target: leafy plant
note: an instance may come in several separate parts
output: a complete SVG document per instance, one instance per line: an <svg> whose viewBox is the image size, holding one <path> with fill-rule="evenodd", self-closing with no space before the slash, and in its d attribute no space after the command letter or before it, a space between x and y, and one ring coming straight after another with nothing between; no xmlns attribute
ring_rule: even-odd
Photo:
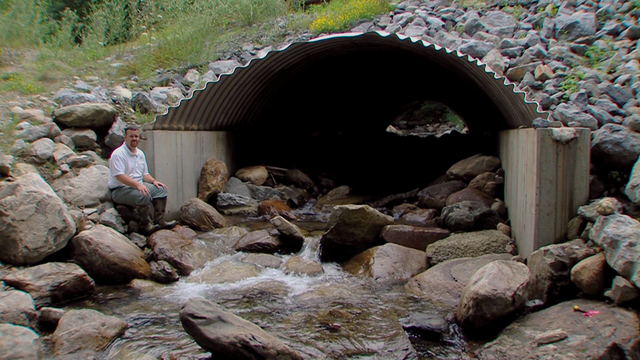
<svg viewBox="0 0 640 360"><path fill-rule="evenodd" d="M594 45L588 47L585 53L589 67L596 69L602 69L602 62L614 55L614 51L612 49L610 44L607 44L607 47L605 48Z"/></svg>
<svg viewBox="0 0 640 360"><path fill-rule="evenodd" d="M560 85L560 90L565 92L565 101L572 94L578 91L578 83L585 78L585 74L581 71L572 71L565 77Z"/></svg>
<svg viewBox="0 0 640 360"><path fill-rule="evenodd" d="M355 24L358 20L371 18L373 16L392 9L387 0L335 0L330 3L321 5L312 6L310 11L316 14L316 19L310 24L310 29L312 33L317 34L325 32L334 32L347 29L349 26Z"/></svg>
<svg viewBox="0 0 640 360"><path fill-rule="evenodd" d="M5 73L0 76L0 90L7 91L17 91L23 94L27 95L36 94L42 92L43 88L39 85L28 78L21 74L9 73Z"/></svg>

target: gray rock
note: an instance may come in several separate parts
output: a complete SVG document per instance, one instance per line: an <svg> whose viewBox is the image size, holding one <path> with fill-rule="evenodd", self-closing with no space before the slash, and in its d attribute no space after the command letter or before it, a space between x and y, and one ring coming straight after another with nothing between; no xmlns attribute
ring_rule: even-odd
<svg viewBox="0 0 640 360"><path fill-rule="evenodd" d="M71 252L70 256L73 261L82 267L96 282L109 284L114 283L126 283L135 278L149 279L150 273L149 265L144 259L144 254L137 246L129 241L125 236L110 228L102 225L95 225L92 229L83 231L71 239L69 244Z"/></svg>
<svg viewBox="0 0 640 360"><path fill-rule="evenodd" d="M208 65L208 69L212 71L217 76L228 73L232 72L236 67L242 66L242 64L235 60L219 60Z"/></svg>
<svg viewBox="0 0 640 360"><path fill-rule="evenodd" d="M218 194L216 202L216 206L219 210L223 210L227 208L241 206L257 206L260 204L255 200L249 197L241 195L223 192L223 193Z"/></svg>
<svg viewBox="0 0 640 360"><path fill-rule="evenodd" d="M143 92L138 92L132 97L131 104L132 108L138 110L141 114L154 113L158 113L158 107L156 103L149 96L149 95Z"/></svg>
<svg viewBox="0 0 640 360"><path fill-rule="evenodd" d="M302 257L297 255L293 255L282 265L282 269L285 273L290 274L309 276L314 276L319 275L324 273L324 270L322 266L319 262L308 259Z"/></svg>
<svg viewBox="0 0 640 360"><path fill-rule="evenodd" d="M600 359L634 357L640 344L640 339L637 335L637 330L640 323L636 312L622 308L616 307L597 301L581 299L574 299L537 312L530 313L507 326L498 336L496 340L488 343L475 353L480 360L497 359L514 359L587 358ZM537 346L536 338L550 329L561 329L570 335L565 339L552 344ZM573 310L574 305L584 310L599 311L599 314L587 319L580 313Z"/></svg>
<svg viewBox="0 0 640 360"><path fill-rule="evenodd" d="M613 115L624 115L624 111L619 108L616 104L611 101L607 99L597 99L594 105L604 110Z"/></svg>
<svg viewBox="0 0 640 360"><path fill-rule="evenodd" d="M604 88L604 92L611 97L611 98L618 106L622 107L630 100L634 98L634 93L627 88L619 86L614 85L608 82Z"/></svg>
<svg viewBox="0 0 640 360"><path fill-rule="evenodd" d="M71 156L65 159L65 164L69 166L71 168L81 168L89 166L93 164L93 159L86 155L82 155L80 156ZM61 167L65 165L63 164L62 163Z"/></svg>
<svg viewBox="0 0 640 360"><path fill-rule="evenodd" d="M509 260L512 256L509 254L491 254L470 258L459 258L442 262L413 277L404 287L411 294L416 295L430 302L437 304L442 309L446 311L456 311L463 290L469 280L476 271L485 265L496 260Z"/></svg>
<svg viewBox="0 0 640 360"><path fill-rule="evenodd" d="M12 290L0 292L0 323L5 323L27 327L35 327L38 315L36 311L34 301L28 293L22 291Z"/></svg>
<svg viewBox="0 0 640 360"><path fill-rule="evenodd" d="M200 74L197 69L189 69L184 77L183 82L182 82L184 85L192 87L200 82Z"/></svg>
<svg viewBox="0 0 640 360"><path fill-rule="evenodd" d="M99 223L109 227L123 234L125 233L124 221L118 212L115 208L110 208L100 214Z"/></svg>
<svg viewBox="0 0 640 360"><path fill-rule="evenodd" d="M199 230L211 230L218 228L225 227L227 223L226 219L214 208L212 206L197 198L193 198L184 202L180 209L182 222L183 221L192 228Z"/></svg>
<svg viewBox="0 0 640 360"><path fill-rule="evenodd" d="M39 337L34 331L26 327L9 324L0 324L0 360L29 359L42 359L42 352Z"/></svg>
<svg viewBox="0 0 640 360"><path fill-rule="evenodd" d="M622 305L637 299L640 295L638 288L626 279L620 276L616 276L614 279L610 290L604 293L604 295L614 301L615 305Z"/></svg>
<svg viewBox="0 0 640 360"><path fill-rule="evenodd" d="M282 265L283 259L280 257L271 254L259 253L242 253L239 259L240 261L266 268L273 268L277 269Z"/></svg>
<svg viewBox="0 0 640 360"><path fill-rule="evenodd" d="M321 257L322 261L344 261L370 247L374 246L378 240L380 233L385 226L393 223L393 218L387 215L381 213L367 205L340 205L334 207L331 213L329 221L327 225L328 229L322 237L320 241L322 246Z"/></svg>
<svg viewBox="0 0 640 360"><path fill-rule="evenodd" d="M99 102L106 99L99 99L95 94L78 93L77 91L70 89L59 89L54 96L53 100L57 102L62 107L81 104L86 103L94 103Z"/></svg>
<svg viewBox="0 0 640 360"><path fill-rule="evenodd" d="M426 252L429 265L432 266L448 260L466 257L474 257L489 254L499 254L507 252L506 247L511 241L509 237L497 230L485 230L481 231L455 234L427 246Z"/></svg>
<svg viewBox="0 0 640 360"><path fill-rule="evenodd" d="M286 197L281 191L267 186L263 186L255 185L251 183L245 183L249 189L251 194L251 198L252 198L258 201L273 200L284 201Z"/></svg>
<svg viewBox="0 0 640 360"><path fill-rule="evenodd" d="M536 67L537 67L543 64L540 62L534 62L526 64L514 66L510 66L508 71L506 72L506 76L510 81L520 82L524 78L525 74L531 72L535 71Z"/></svg>
<svg viewBox="0 0 640 360"><path fill-rule="evenodd" d="M469 19L464 23L464 33L468 34L468 35L472 36L477 32L486 30L486 29L484 25L480 20L478 17L474 17Z"/></svg>
<svg viewBox="0 0 640 360"><path fill-rule="evenodd" d="M428 245L445 238L450 235L450 231L448 230L435 227L422 227L406 225L389 225L384 227L380 235L386 242L393 243L415 249L424 251Z"/></svg>
<svg viewBox="0 0 640 360"><path fill-rule="evenodd" d="M117 148L119 146L124 142L125 130L127 124L118 117L117 116L115 121L109 130L107 135L105 138L105 145L113 149Z"/></svg>
<svg viewBox="0 0 640 360"><path fill-rule="evenodd" d="M251 198L251 192L248 187L244 182L239 179L235 177L230 177L227 181L224 191L225 193L241 195L246 197Z"/></svg>
<svg viewBox="0 0 640 360"><path fill-rule="evenodd" d="M596 106L588 105L587 108L587 112L592 116L598 121L598 126L600 127L606 124L613 123L615 123L615 119L609 113L602 109Z"/></svg>
<svg viewBox="0 0 640 360"><path fill-rule="evenodd" d="M577 292L577 288L571 283L570 273L573 266L583 259L595 254L595 250L587 247L581 239L577 239L570 242L545 246L533 252L530 256L528 264L531 272L531 280L529 288L529 299L540 299L546 305L556 303L572 296Z"/></svg>
<svg viewBox="0 0 640 360"><path fill-rule="evenodd" d="M447 171L447 175L451 178L460 179L466 181L470 181L477 176L486 172L492 172L496 170L500 167L500 159L494 156L488 156L481 154L477 154L468 158L461 160L450 167Z"/></svg>
<svg viewBox="0 0 640 360"><path fill-rule="evenodd" d="M191 274L194 270L202 268L206 262L213 260L217 255L208 249L201 241L194 239L192 240L181 235L176 232L168 230L161 230L155 232L149 237L147 242L153 251L154 257L156 261L165 261L177 270L180 275L187 276Z"/></svg>
<svg viewBox="0 0 640 360"><path fill-rule="evenodd" d="M299 228L281 216L277 216L271 219L270 218L270 222L276 229L280 234L280 238L289 244L292 248L296 248L301 249L304 242L304 238Z"/></svg>
<svg viewBox="0 0 640 360"><path fill-rule="evenodd" d="M88 297L92 295L95 287L94 282L80 266L70 263L51 262L36 266L27 268L10 273L2 279L6 284L15 288L29 293L35 303L36 308L48 306L57 306Z"/></svg>
<svg viewBox="0 0 640 360"><path fill-rule="evenodd" d="M477 333L495 325L508 316L524 307L527 295L527 287L529 283L530 272L526 265L513 261L498 260L484 266L474 273L467 283L462 293L456 315L457 319L465 331Z"/></svg>
<svg viewBox="0 0 640 360"><path fill-rule="evenodd" d="M35 140L47 137L52 139L60 135L61 133L60 129L57 124L52 122L36 126L33 126L27 123L20 123L16 128L14 135L18 138L23 139L27 141L35 141Z"/></svg>
<svg viewBox="0 0 640 360"><path fill-rule="evenodd" d="M73 105L54 110L55 122L63 125L66 127L88 128L96 130L102 130L107 129L111 126L115 119L116 111L114 107L108 104L82 104L78 105Z"/></svg>
<svg viewBox="0 0 640 360"><path fill-rule="evenodd" d="M486 54L481 60L486 64L495 72L499 75L503 75L506 65L506 63L499 50L493 49Z"/></svg>
<svg viewBox="0 0 640 360"><path fill-rule="evenodd" d="M636 161L640 153L640 134L636 133L621 125L615 124L606 124L596 132L591 145L591 154L594 159L610 166L621 168L630 168Z"/></svg>
<svg viewBox="0 0 640 360"><path fill-rule="evenodd" d="M598 253L598 254L584 259L576 264L571 270L571 282L586 294L596 296L601 295L604 290L606 276L605 272L606 263L604 253Z"/></svg>
<svg viewBox="0 0 640 360"><path fill-rule="evenodd" d="M446 182L441 184L433 185L421 190L418 194L418 205L423 208L431 208L439 210L446 206L446 200L449 195L466 188L466 184L458 180Z"/></svg>
<svg viewBox="0 0 640 360"><path fill-rule="evenodd" d="M84 207L90 207L99 205L103 201L109 199L109 190L105 179L107 179L109 170L106 166L100 165L95 165L90 167L81 169L76 177L72 172L63 176L52 183L52 188L66 203Z"/></svg>
<svg viewBox="0 0 640 360"><path fill-rule="evenodd" d="M400 323L405 330L411 333L424 337L438 337L449 334L449 324L443 316L439 314L414 313L409 314L407 317L399 319Z"/></svg>
<svg viewBox="0 0 640 360"><path fill-rule="evenodd" d="M457 49L462 53L467 54L473 57L480 59L482 58L495 48L495 45L489 42L474 40L472 40L467 43L462 45Z"/></svg>
<svg viewBox="0 0 640 360"><path fill-rule="evenodd" d="M483 16L481 18L482 23L487 30L488 33L504 38L508 38L513 37L516 26L516 23L513 17L501 11L489 11Z"/></svg>
<svg viewBox="0 0 640 360"><path fill-rule="evenodd" d="M375 283L386 285L395 284L404 284L412 277L426 270L427 268L427 260L424 251L414 249L391 243L370 248L359 254L353 257L342 266L344 270L355 275L365 275L371 277Z"/></svg>
<svg viewBox="0 0 640 360"><path fill-rule="evenodd" d="M494 210L488 207L481 202L475 201L463 201L443 207L441 214L441 221L443 226L454 232L461 231L468 231L488 229L495 229L497 224L501 222L500 215Z"/></svg>
<svg viewBox="0 0 640 360"><path fill-rule="evenodd" d="M307 191L313 192L313 190L316 185L312 179L305 173L298 169L290 169L285 174L285 179L291 184L299 188L303 189Z"/></svg>
<svg viewBox="0 0 640 360"><path fill-rule="evenodd" d="M255 265L247 263L240 263L227 260L228 261L218 262L212 266L208 266L201 271L188 277L186 281L191 283L210 284L236 283L245 279L255 277L259 275L260 269Z"/></svg>
<svg viewBox="0 0 640 360"><path fill-rule="evenodd" d="M150 262L150 266L151 280L158 282L158 283L167 284L178 281L179 277L176 271L172 268L170 264L163 260L156 262L154 261Z"/></svg>
<svg viewBox="0 0 640 360"><path fill-rule="evenodd" d="M202 348L213 353L222 358L240 359L304 359L301 355L287 346L279 340L266 332L256 325L226 311L215 304L201 298L194 298L187 301L180 312L180 319L183 327L188 334L192 336Z"/></svg>
<svg viewBox="0 0 640 360"><path fill-rule="evenodd" d="M573 122L579 123L582 127L586 127L594 130L598 130L598 123L596 119L592 116L583 112L575 106L564 103L561 103L556 109L553 114L554 118L555 118L561 121L566 125L567 125Z"/></svg>
<svg viewBox="0 0 640 360"><path fill-rule="evenodd" d="M523 53L525 48L518 46L515 47L508 48L502 49L500 50L500 54L509 58L510 58L514 59L520 57Z"/></svg>
<svg viewBox="0 0 640 360"><path fill-rule="evenodd" d="M37 174L30 173L19 177L14 181L6 181L0 182L0 208L4 209L0 215L0 247L4 250L0 251L0 261L15 265L29 265L34 264L65 247L76 230L74 222L66 207L45 181Z"/></svg>
<svg viewBox="0 0 640 360"><path fill-rule="evenodd" d="M639 116L635 114L629 117L628 117L623 121L623 125L627 127L631 130L635 132L640 132L640 116Z"/></svg>
<svg viewBox="0 0 640 360"><path fill-rule="evenodd" d="M577 12L570 15L562 14L558 14L555 18L555 26L556 30L555 37L559 40L572 41L584 36L596 35L596 18L594 13L588 12Z"/></svg>
<svg viewBox="0 0 640 360"><path fill-rule="evenodd" d="M28 154L34 162L39 164L44 162L50 159L53 154L54 148L54 143L51 139L47 138L42 138L37 140L31 144L31 148Z"/></svg>
<svg viewBox="0 0 640 360"><path fill-rule="evenodd" d="M79 310L70 310L65 313L60 320L56 329L52 336L53 348L54 355L59 356L67 356L72 354L76 356L82 354L85 356L103 351L109 344L119 336L123 335L128 326L127 322L114 316L107 316L95 310L89 309L83 309Z"/></svg>
<svg viewBox="0 0 640 360"><path fill-rule="evenodd" d="M617 199L609 197L595 200L590 203L586 205L580 206L578 209L578 215L591 222L595 222L597 219L603 215L609 215L612 211L605 211L606 208L610 207L614 208L612 212L622 213L624 209L623 205Z"/></svg>
<svg viewBox="0 0 640 360"><path fill-rule="evenodd" d="M76 148L83 149L92 149L98 147L97 140L97 135L93 130L89 129L79 129L67 128L61 132L72 139L74 143Z"/></svg>
<svg viewBox="0 0 640 360"><path fill-rule="evenodd" d="M637 245L640 241L640 223L627 215L615 214L607 216L601 216L596 222L590 232L590 237L593 241L604 249L607 263L613 269L621 276L633 283L636 287L640 286L640 247Z"/></svg>
<svg viewBox="0 0 640 360"><path fill-rule="evenodd" d="M272 235L266 230L258 230L250 232L239 239L236 245L234 245L234 250L238 251L249 252L267 253L271 254L282 251L286 248L286 244L277 237Z"/></svg>

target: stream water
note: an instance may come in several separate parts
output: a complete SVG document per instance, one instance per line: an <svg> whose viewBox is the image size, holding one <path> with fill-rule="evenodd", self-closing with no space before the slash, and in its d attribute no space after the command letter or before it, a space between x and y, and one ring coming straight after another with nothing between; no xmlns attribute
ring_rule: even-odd
<svg viewBox="0 0 640 360"><path fill-rule="evenodd" d="M467 358L470 344L465 343L455 327L451 328L450 334L437 341L430 341L407 335L398 320L413 312L432 314L441 313L437 307L404 292L403 287L379 287L369 278L358 277L345 272L336 263L322 263L324 274L314 276L292 275L275 268L261 268L260 275L229 283L206 282L202 274L223 263L241 264L241 253L220 256L201 269L173 284L165 285L139 279L124 287L99 286L93 299L73 304L68 308L92 308L109 315L115 315L127 321L130 327L124 335L109 345L99 358L110 359L216 359L215 355L201 349L183 329L179 319L180 308L189 298L203 297L222 306L229 311L258 325L310 359L412 359L409 338L420 359L452 359ZM319 261L318 251L312 246L306 245L298 255L311 260ZM309 227L311 231L305 244L318 244L320 231L316 231L325 224L315 224ZM264 226L264 222L249 224L253 228ZM290 255L282 256L285 261Z"/></svg>

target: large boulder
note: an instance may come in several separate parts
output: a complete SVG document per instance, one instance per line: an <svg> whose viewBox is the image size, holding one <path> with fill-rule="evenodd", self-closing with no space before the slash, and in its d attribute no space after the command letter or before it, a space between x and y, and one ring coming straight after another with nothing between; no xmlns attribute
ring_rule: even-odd
<svg viewBox="0 0 640 360"><path fill-rule="evenodd" d="M622 305L637 299L640 295L640 291L630 282L626 279L620 276L616 276L613 281L610 290L606 291L604 295L609 298L617 305Z"/></svg>
<svg viewBox="0 0 640 360"><path fill-rule="evenodd" d="M180 312L180 320L185 331L204 349L211 352L220 358L249 360L304 359L301 355L287 346L281 341L266 332L256 325L230 313L225 311L217 305L202 298L194 298L187 301Z"/></svg>
<svg viewBox="0 0 640 360"><path fill-rule="evenodd" d="M62 126L69 128L75 127L80 128L88 128L96 130L104 130L110 128L116 117L116 109L112 106L108 104L104 104L84 103L86 104L72 105L57 109L54 112L54 121Z"/></svg>
<svg viewBox="0 0 640 360"><path fill-rule="evenodd" d="M270 218L270 222L276 229L280 234L279 238L287 243L289 248L297 249L293 251L295 252L299 251L302 247L304 243L304 238L299 228L281 216L277 216L271 219Z"/></svg>
<svg viewBox="0 0 640 360"><path fill-rule="evenodd" d="M498 169L501 164L500 159L494 156L489 156L481 154L476 154L474 156L461 160L450 167L447 171L447 175L451 178L459 179L468 182L480 174L487 172L492 172Z"/></svg>
<svg viewBox="0 0 640 360"><path fill-rule="evenodd" d="M616 124L606 124L596 131L591 146L591 154L594 160L611 167L615 167L625 169L631 168L637 160L640 153L640 133L633 132L628 128L622 125Z"/></svg>
<svg viewBox="0 0 640 360"><path fill-rule="evenodd" d="M418 205L423 208L430 208L439 210L446 206L446 201L448 196L467 187L463 181L455 180L431 186L421 190L418 194L419 202L418 200Z"/></svg>
<svg viewBox="0 0 640 360"><path fill-rule="evenodd" d="M2 279L6 284L15 288L29 293L35 302L36 307L53 306L62 305L72 301L87 297L93 294L95 286L94 282L80 266L72 263L63 263L51 262L32 267L27 268L10 273Z"/></svg>
<svg viewBox="0 0 640 360"><path fill-rule="evenodd" d="M633 203L640 205L640 161L636 161L632 169L631 174L629 180L625 188L625 193Z"/></svg>
<svg viewBox="0 0 640 360"><path fill-rule="evenodd" d="M96 310L88 309L82 309L80 310L70 310L65 313L59 321L56 329L52 336L53 347L53 351L56 356L67 356L72 355L83 358L104 350L113 340L122 335L128 327L127 322L116 317L105 315Z"/></svg>
<svg viewBox="0 0 640 360"><path fill-rule="evenodd" d="M0 323L6 323L28 327L34 327L38 315L36 311L34 301L28 293L22 291L12 290L0 292Z"/></svg>
<svg viewBox="0 0 640 360"><path fill-rule="evenodd" d="M39 337L36 332L26 327L9 324L0 324L0 360L34 359L41 359L42 353Z"/></svg>
<svg viewBox="0 0 640 360"><path fill-rule="evenodd" d="M590 232L590 239L603 248L607 264L621 276L627 279L637 287L640 287L640 222L626 215L616 214L606 216L601 216L596 222Z"/></svg>
<svg viewBox="0 0 640 360"><path fill-rule="evenodd" d="M412 277L427 269L426 257L424 251L413 249L395 244L390 243L384 245L371 248L355 256L342 266L344 270L355 275L366 276L370 277L377 283L386 285L395 284L404 284Z"/></svg>
<svg viewBox="0 0 640 360"><path fill-rule="evenodd" d="M340 205L333 208L327 227L328 229L320 240L321 244L321 258L325 261L344 261L361 252L370 247L375 246L378 242L380 233L384 226L389 225L393 223L393 218L383 214L367 205Z"/></svg>
<svg viewBox="0 0 640 360"><path fill-rule="evenodd" d="M480 268L470 279L463 290L456 315L458 320L465 331L475 333L486 329L493 328L504 319L523 307L527 298L527 286L529 282L530 272L527 266L519 262L513 261L494 261Z"/></svg>
<svg viewBox="0 0 640 360"><path fill-rule="evenodd" d="M571 270L571 281L586 294L591 295L601 295L604 291L606 279L606 261L604 253L599 253L595 255L584 259L576 264Z"/></svg>
<svg viewBox="0 0 640 360"><path fill-rule="evenodd" d="M148 238L147 242L153 251L154 257L156 261L160 261L164 260L176 269L180 275L186 276L196 269L202 268L207 261L211 261L214 257L210 255L209 251L201 242L187 238L174 231L166 230L161 230L154 233Z"/></svg>
<svg viewBox="0 0 640 360"><path fill-rule="evenodd" d="M71 253L70 257L79 265L98 283L126 283L135 278L147 279L150 275L150 268L144 258L144 254L137 245L133 244L128 238L111 228L101 225L95 225L92 229L83 231L71 239L69 244Z"/></svg>
<svg viewBox="0 0 640 360"><path fill-rule="evenodd" d="M444 309L452 311L456 309L464 288L474 273L482 267L491 262L498 260L509 260L512 256L508 254L491 254L470 258L462 258L450 260L440 263L415 276L409 280L405 286L406 291L411 294L416 295L429 301Z"/></svg>
<svg viewBox="0 0 640 360"><path fill-rule="evenodd" d="M435 242L427 246L426 250L429 266L433 266L444 261L458 258L473 257L489 254L494 254L507 253L506 247L510 243L511 239L503 233L497 230L484 230L475 232L454 234L444 239Z"/></svg>
<svg viewBox="0 0 640 360"><path fill-rule="evenodd" d="M197 198L191 198L183 203L180 210L182 219L186 224L195 229L204 231L227 226L227 221L215 208L203 201Z"/></svg>
<svg viewBox="0 0 640 360"><path fill-rule="evenodd" d="M537 312L530 313L507 326L494 341L488 343L475 353L481 360L497 359L634 359L640 357L640 339L638 332L640 321L635 311L613 306L597 301L581 299L574 299ZM590 317L573 310L576 305L580 309L600 312Z"/></svg>
<svg viewBox="0 0 640 360"><path fill-rule="evenodd" d="M30 173L19 177L13 181L0 181L0 246L0 261L15 265L29 265L34 264L65 247L76 231L75 224L65 205L48 184L37 174Z"/></svg>
<svg viewBox="0 0 640 360"><path fill-rule="evenodd" d="M381 238L387 242L392 243L419 250L424 251L428 245L445 238L451 234L449 230L433 227L421 227L406 225L389 225L384 227L380 234Z"/></svg>
<svg viewBox="0 0 640 360"><path fill-rule="evenodd" d="M239 179L244 182L249 182L253 184L258 186L263 185L266 181L268 177L268 172L264 166L252 166L248 167L242 168L235 173L235 177Z"/></svg>
<svg viewBox="0 0 640 360"><path fill-rule="evenodd" d="M71 172L54 181L51 186L54 190L66 203L82 207L91 207L100 205L101 202L108 199L110 194L107 182L109 171L108 167L101 165L96 165L86 168L82 168L76 176Z"/></svg>
<svg viewBox="0 0 640 360"><path fill-rule="evenodd" d="M489 229L495 229L501 221L500 216L497 211L487 206L483 203L478 201L462 201L443 207L441 214L441 221L443 226L455 232Z"/></svg>
<svg viewBox="0 0 640 360"><path fill-rule="evenodd" d="M213 157L206 161L201 170L198 186L198 199L208 202L211 197L220 193L225 189L227 178L227 168L225 163Z"/></svg>
<svg viewBox="0 0 640 360"><path fill-rule="evenodd" d="M286 244L279 238L270 234L268 230L256 230L249 233L240 238L234 248L237 251L264 253L271 253L271 254L282 251L286 248Z"/></svg>
<svg viewBox="0 0 640 360"><path fill-rule="evenodd" d="M546 304L556 303L572 296L577 292L577 288L571 283L571 268L580 261L585 258L595 254L595 250L586 246L581 239L577 239L570 242L545 246L533 252L530 256L528 263L531 273L531 280L529 288L529 295L530 299L538 299L542 301Z"/></svg>

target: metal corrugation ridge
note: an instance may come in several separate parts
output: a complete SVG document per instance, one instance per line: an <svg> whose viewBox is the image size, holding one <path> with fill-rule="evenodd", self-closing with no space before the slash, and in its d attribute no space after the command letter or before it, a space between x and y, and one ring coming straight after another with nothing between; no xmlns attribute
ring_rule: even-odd
<svg viewBox="0 0 640 360"><path fill-rule="evenodd" d="M333 57L367 48L377 47L417 54L430 62L453 72L457 75L475 84L491 101L506 121L507 127L513 129L523 126L530 126L533 119L546 116L537 103L527 100L525 93L503 76L499 76L480 60L420 39L399 34L380 32L334 34L316 38L306 42L295 42L269 52L262 57L254 58L245 65L234 69L230 73L222 74L217 81L206 83L204 88L195 90L191 97L181 100L177 106L169 108L165 114L157 116L153 126L154 130L227 130L250 125L259 118L261 113L282 86L312 64Z"/></svg>

